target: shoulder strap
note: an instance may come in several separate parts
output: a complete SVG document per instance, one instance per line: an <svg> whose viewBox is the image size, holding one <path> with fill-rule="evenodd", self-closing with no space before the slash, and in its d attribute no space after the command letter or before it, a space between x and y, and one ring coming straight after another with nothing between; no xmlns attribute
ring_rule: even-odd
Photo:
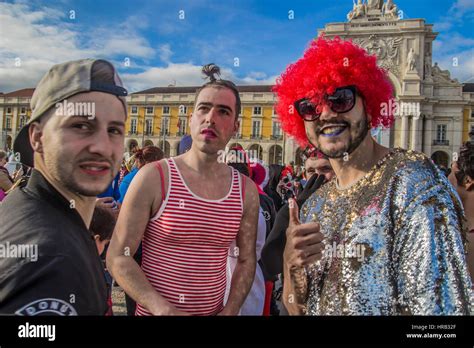
<svg viewBox="0 0 474 348"><path fill-rule="evenodd" d="M245 175L244 175L240 173L239 174L241 178L241 185L242 193L241 191L242 200L242 204L244 204L245 198L245 184L246 182Z"/></svg>
<svg viewBox="0 0 474 348"><path fill-rule="evenodd" d="M165 186L164 182L165 178L164 175L163 170L159 161L157 161L156 164L156 166L160 174L161 180L160 179L161 186L161 190L162 202L164 202L166 197L165 192Z"/></svg>

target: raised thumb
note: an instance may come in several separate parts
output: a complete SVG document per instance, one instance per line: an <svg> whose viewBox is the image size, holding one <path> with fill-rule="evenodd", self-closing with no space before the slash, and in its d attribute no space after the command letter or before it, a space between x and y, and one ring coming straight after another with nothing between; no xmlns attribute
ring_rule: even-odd
<svg viewBox="0 0 474 348"><path fill-rule="evenodd" d="M292 198L288 200L289 212L289 225L298 225L300 224L299 215L299 209L295 199Z"/></svg>

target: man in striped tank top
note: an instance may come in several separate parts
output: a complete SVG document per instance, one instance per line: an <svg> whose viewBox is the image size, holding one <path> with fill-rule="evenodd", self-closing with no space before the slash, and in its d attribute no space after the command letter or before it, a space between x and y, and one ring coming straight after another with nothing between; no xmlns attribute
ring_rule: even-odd
<svg viewBox="0 0 474 348"><path fill-rule="evenodd" d="M107 264L114 278L137 303L136 315L236 315L250 290L256 271L256 235L259 207L258 191L253 181L218 160L226 145L239 128L240 98L236 87L232 82L215 78L219 73L219 68L212 64L203 68L203 72L210 77L210 81L197 91L194 110L190 120L190 130L193 142L190 150L183 155L144 166L133 180L124 200L107 256ZM223 304L226 285L226 265L229 246L236 239L238 262L232 277L229 299ZM131 256L135 253L140 241L143 241L143 259L141 269Z"/></svg>

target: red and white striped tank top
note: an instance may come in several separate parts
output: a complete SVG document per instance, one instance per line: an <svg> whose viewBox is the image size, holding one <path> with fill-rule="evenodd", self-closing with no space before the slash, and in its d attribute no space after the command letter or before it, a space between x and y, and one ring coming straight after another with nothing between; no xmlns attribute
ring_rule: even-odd
<svg viewBox="0 0 474 348"><path fill-rule="evenodd" d="M242 182L240 173L232 167L232 184L226 197L218 200L209 200L197 196L187 186L173 159L171 158L166 161L169 171L169 183L166 196L158 212L148 223L142 243L142 269L153 287L165 298L178 309L194 315L214 315L223 309L223 302L226 286L226 266L229 247L237 235L243 213ZM137 304L136 315L152 315L145 308Z"/></svg>

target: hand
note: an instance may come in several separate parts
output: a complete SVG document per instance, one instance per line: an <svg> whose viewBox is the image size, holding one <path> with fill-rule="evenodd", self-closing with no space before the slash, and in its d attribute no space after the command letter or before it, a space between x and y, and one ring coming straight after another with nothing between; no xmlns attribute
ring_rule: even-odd
<svg viewBox="0 0 474 348"><path fill-rule="evenodd" d="M104 197L100 198L97 198L96 201L96 206L108 209L114 209L117 207L117 203L115 201L112 197Z"/></svg>
<svg viewBox="0 0 474 348"><path fill-rule="evenodd" d="M284 265L290 270L295 268L300 269L317 261L320 259L324 250L324 237L320 230L320 226L318 222L313 222L302 224L299 220L299 210L295 200L290 198L289 205L289 225L286 232L287 240L284 252Z"/></svg>

